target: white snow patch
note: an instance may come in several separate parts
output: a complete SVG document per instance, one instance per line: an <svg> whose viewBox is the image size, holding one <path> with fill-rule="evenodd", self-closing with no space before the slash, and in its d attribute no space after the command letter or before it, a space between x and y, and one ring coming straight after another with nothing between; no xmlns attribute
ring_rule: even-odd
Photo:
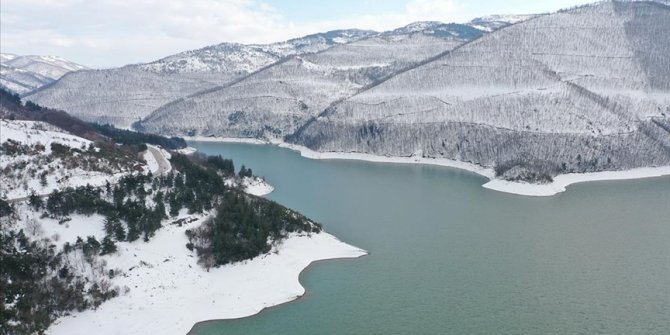
<svg viewBox="0 0 670 335"><path fill-rule="evenodd" d="M263 196L269 194L274 191L274 187L267 183L264 179L257 177L250 178L245 176L242 181L242 185L244 186L245 192L257 196Z"/></svg>
<svg viewBox="0 0 670 335"><path fill-rule="evenodd" d="M252 138L243 138L221 137L197 136L193 136L191 137L183 137L186 141L207 142L235 143L258 144L270 144L269 142L260 139Z"/></svg>
<svg viewBox="0 0 670 335"><path fill-rule="evenodd" d="M185 155L189 155L194 153L198 150L192 147L185 147L187 148L179 149L175 150L175 152Z"/></svg>
<svg viewBox="0 0 670 335"><path fill-rule="evenodd" d="M528 196L551 196L566 191L566 187L572 184L593 181L622 180L636 179L665 176L663 175L670 175L670 166L664 166L662 167L652 167L640 168L622 171L608 171L588 173L577 173L565 174L554 177L553 183L543 184L533 184L507 181L498 179L494 179L483 185L485 188L502 192Z"/></svg>
<svg viewBox="0 0 670 335"><path fill-rule="evenodd" d="M146 161L147 165L147 169L153 174L155 174L159 172L159 166L158 162L150 150L145 150L142 154L143 159Z"/></svg>
<svg viewBox="0 0 670 335"><path fill-rule="evenodd" d="M61 250L66 241L73 245L80 236L84 241L89 236L94 236L99 242L105 237L104 224L105 216L97 214L89 216L78 214L74 214L70 215L71 220L60 224L56 219L46 218L40 218L38 213L27 208L27 205L23 205L25 210L21 210L22 216L19 222L19 228L24 230L30 238L39 239L47 238Z"/></svg>

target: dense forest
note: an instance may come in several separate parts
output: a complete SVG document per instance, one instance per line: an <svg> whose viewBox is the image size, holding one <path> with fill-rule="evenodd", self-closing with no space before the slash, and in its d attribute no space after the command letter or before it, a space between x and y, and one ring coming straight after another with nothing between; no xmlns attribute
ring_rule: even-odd
<svg viewBox="0 0 670 335"><path fill-rule="evenodd" d="M159 145L167 149L179 149L187 147L184 138L174 137L168 138L163 136L120 129L108 124L103 125L92 123L92 126L100 133L108 137L117 143L120 143L124 145L136 145L140 146L144 145L144 150L146 150L145 144Z"/></svg>

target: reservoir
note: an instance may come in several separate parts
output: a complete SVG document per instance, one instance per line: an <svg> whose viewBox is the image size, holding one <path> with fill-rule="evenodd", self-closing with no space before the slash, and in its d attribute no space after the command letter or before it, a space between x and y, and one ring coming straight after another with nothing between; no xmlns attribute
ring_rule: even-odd
<svg viewBox="0 0 670 335"><path fill-rule="evenodd" d="M344 241L368 251L370 255L357 259L327 261L314 264L302 273L301 281L307 292L306 296L296 301L267 309L257 315L243 319L206 322L196 325L191 333L199 335L238 334L619 334L670 334L670 177L622 181L583 183L569 186L566 192L551 197L533 198L496 192L480 187L488 180L470 172L439 166L378 163L348 160L310 160L293 151L274 146L228 143L190 142L199 151L234 159L237 170L243 164L276 188L267 198L294 209L323 224L327 231Z"/></svg>

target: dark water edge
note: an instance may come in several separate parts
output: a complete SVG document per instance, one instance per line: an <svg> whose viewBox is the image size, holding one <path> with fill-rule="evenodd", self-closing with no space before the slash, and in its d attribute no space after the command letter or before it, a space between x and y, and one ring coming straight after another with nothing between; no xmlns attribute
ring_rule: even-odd
<svg viewBox="0 0 670 335"><path fill-rule="evenodd" d="M670 177L622 181L580 183L570 186L566 192L547 198L530 198L491 191L480 187L487 180L470 172L436 166L375 163L356 161L320 161L303 158L296 152L267 145L231 144L194 142L189 144L208 154L221 154L253 169L255 174L262 175L277 189L268 197L295 209L324 224L326 230L346 242L369 251L372 255L359 259L316 263L301 273L301 281L309 295L296 301L267 309L254 316L242 319L204 322L196 325L190 334L590 334L670 334Z"/></svg>

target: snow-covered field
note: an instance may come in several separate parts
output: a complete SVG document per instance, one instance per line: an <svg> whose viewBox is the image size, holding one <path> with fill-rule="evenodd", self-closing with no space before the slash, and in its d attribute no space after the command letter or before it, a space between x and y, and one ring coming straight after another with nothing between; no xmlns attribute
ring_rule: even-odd
<svg viewBox="0 0 670 335"><path fill-rule="evenodd" d="M118 297L104 303L99 309L87 311L59 319L46 333L53 335L128 334L186 334L196 322L215 319L240 318L258 313L263 309L296 299L306 292L299 282L299 274L312 262L326 259L359 257L365 255L365 251L346 244L326 233L307 235L292 235L267 254L242 263L213 268L209 272L198 265L196 253L186 249L187 238L184 231L199 226L204 218L200 216L198 220L181 226L168 225L158 231L148 244L141 241L118 243L119 253L102 257L110 269L119 269L124 273L112 279L113 285L131 289Z"/></svg>

